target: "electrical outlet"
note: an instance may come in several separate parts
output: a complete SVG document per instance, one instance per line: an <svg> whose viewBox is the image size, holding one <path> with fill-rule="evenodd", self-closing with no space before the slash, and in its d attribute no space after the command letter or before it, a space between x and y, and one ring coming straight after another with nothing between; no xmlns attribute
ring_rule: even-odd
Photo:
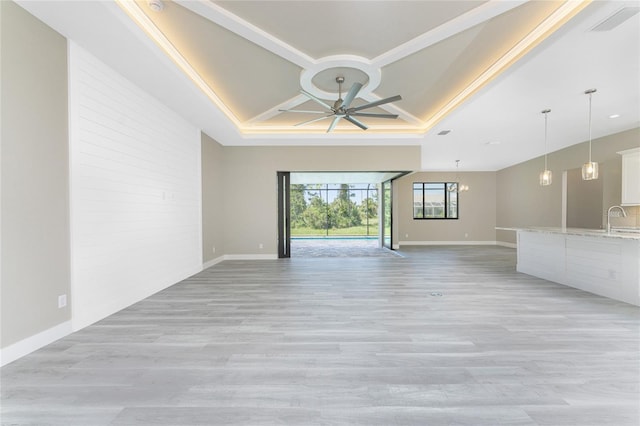
<svg viewBox="0 0 640 426"><path fill-rule="evenodd" d="M405 238L408 238L409 236L409 234L405 234Z"/></svg>
<svg viewBox="0 0 640 426"><path fill-rule="evenodd" d="M216 249L214 245L212 248L212 252L215 254L216 253Z"/></svg>
<svg viewBox="0 0 640 426"><path fill-rule="evenodd" d="M67 295L65 294L58 296L58 308L64 308L67 304Z"/></svg>
<svg viewBox="0 0 640 426"><path fill-rule="evenodd" d="M465 238L468 238L468 235L470 234L466 233L464 235Z"/></svg>
<svg viewBox="0 0 640 426"><path fill-rule="evenodd" d="M260 243L258 246L259 249L263 249L264 248L263 243Z"/></svg>

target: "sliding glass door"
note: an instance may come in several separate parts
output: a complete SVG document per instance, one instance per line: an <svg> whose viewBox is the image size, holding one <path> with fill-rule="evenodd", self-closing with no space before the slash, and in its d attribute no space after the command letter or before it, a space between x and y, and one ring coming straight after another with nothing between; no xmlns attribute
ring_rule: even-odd
<svg viewBox="0 0 640 426"><path fill-rule="evenodd" d="M381 225L382 243L384 247L392 249L392 180L389 180L382 183L382 204L381 202L382 209L381 213L382 221Z"/></svg>
<svg viewBox="0 0 640 426"><path fill-rule="evenodd" d="M290 209L290 172L278 172L277 175L278 183L277 188L278 194L278 258L287 258L291 257L290 251L291 249L291 240Z"/></svg>

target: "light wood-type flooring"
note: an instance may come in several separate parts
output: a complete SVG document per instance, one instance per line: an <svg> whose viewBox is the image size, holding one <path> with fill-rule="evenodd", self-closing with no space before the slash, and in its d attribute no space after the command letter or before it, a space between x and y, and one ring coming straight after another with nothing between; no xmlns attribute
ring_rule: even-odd
<svg viewBox="0 0 640 426"><path fill-rule="evenodd" d="M492 246L442 246L402 248L403 256L360 258L332 258L247 261L225 261L114 315L2 368L2 425L426 425L638 425L640 420L640 308L515 272L515 249Z"/></svg>
<svg viewBox="0 0 640 426"><path fill-rule="evenodd" d="M394 257L400 255L397 251L393 251L380 247L377 239L372 239L354 238L350 239L332 238L326 239L318 238L314 239L304 238L291 240L291 257L295 258L324 257Z"/></svg>

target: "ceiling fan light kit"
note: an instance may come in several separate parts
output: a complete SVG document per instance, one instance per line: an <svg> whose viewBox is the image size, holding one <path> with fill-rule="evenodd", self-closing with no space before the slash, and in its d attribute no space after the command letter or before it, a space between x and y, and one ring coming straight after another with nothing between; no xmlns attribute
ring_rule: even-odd
<svg viewBox="0 0 640 426"><path fill-rule="evenodd" d="M398 101L402 99L400 95L397 95L368 103L355 107L351 107L351 104L361 90L363 86L360 82L354 82L343 100L342 97L342 85L346 79L342 76L337 76L335 80L338 85L338 99L334 102L332 106L321 99L303 89L300 92L311 100L317 103L325 109L325 111L316 111L289 109L278 111L282 112L324 114L324 117L315 118L295 124L294 126L301 126L329 118L334 117L328 128L327 133L333 131L342 118L363 130L367 130L368 126L355 117L365 117L391 119L398 119L398 114L360 112L360 111L392 102Z"/></svg>

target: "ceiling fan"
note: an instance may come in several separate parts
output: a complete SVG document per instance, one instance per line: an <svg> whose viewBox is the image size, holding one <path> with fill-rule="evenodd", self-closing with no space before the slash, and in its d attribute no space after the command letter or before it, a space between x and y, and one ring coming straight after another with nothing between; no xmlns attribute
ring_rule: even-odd
<svg viewBox="0 0 640 426"><path fill-rule="evenodd" d="M354 82L343 100L342 97L342 83L344 83L344 77L339 76L335 78L339 86L339 97L332 106L305 90L301 90L302 94L324 107L327 111L299 110L291 109L278 111L285 112L303 113L314 114L325 114L323 117L312 119L294 125L297 126L308 124L328 118L333 117L333 119L327 130L327 133L331 132L342 118L350 122L363 130L368 130L367 126L355 117L370 117L394 119L398 118L398 114L373 113L359 112L363 110L402 99L400 95L397 95L355 107L350 107L351 102L353 101L362 87L362 83Z"/></svg>

